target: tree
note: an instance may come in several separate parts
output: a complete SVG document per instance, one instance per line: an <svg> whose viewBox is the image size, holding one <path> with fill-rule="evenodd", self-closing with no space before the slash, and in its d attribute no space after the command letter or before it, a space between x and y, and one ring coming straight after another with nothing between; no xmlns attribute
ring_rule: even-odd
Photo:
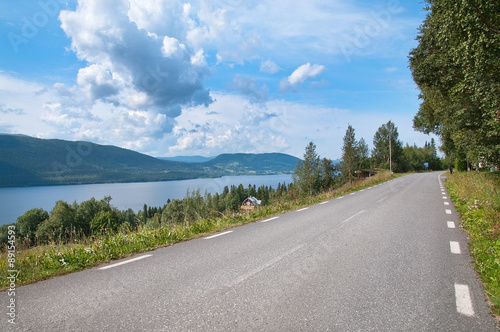
<svg viewBox="0 0 500 332"><path fill-rule="evenodd" d="M302 193L309 193L307 194L312 195L319 190L320 182L321 167L320 162L320 158L316 151L316 146L312 141L306 146L304 156L304 160L299 160L297 164L296 169L292 176L294 181L298 186Z"/></svg>
<svg viewBox="0 0 500 332"><path fill-rule="evenodd" d="M51 212L50 217L39 225L36 232L36 235L41 242L45 242L59 240L64 242L68 239L75 233L80 231L79 229L75 229L74 223L76 211L73 207L66 202L59 200Z"/></svg>
<svg viewBox="0 0 500 332"><path fill-rule="evenodd" d="M105 200L98 201L92 197L91 199L83 202L79 205L76 214L74 223L76 227L80 228L85 235L90 235L91 222L96 216L101 211L109 210L109 201L107 204Z"/></svg>
<svg viewBox="0 0 500 332"><path fill-rule="evenodd" d="M385 124L380 126L374 136L373 141L372 159L375 167L397 170L402 157L402 142L398 139L399 135L397 128L391 120Z"/></svg>
<svg viewBox="0 0 500 332"><path fill-rule="evenodd" d="M25 238L30 246L34 243L36 231L40 223L50 218L48 212L40 208L35 208L27 211L21 216L18 217L16 223L16 228L20 236Z"/></svg>
<svg viewBox="0 0 500 332"><path fill-rule="evenodd" d="M329 190L330 188L334 188L336 180L338 176L338 170L336 166L332 161L332 160L325 158L324 157L321 161L321 171L320 184L321 190Z"/></svg>
<svg viewBox="0 0 500 332"><path fill-rule="evenodd" d="M369 148L364 139L362 138L361 138L358 143L358 148L359 164L359 168L364 169L370 168L370 163Z"/></svg>
<svg viewBox="0 0 500 332"><path fill-rule="evenodd" d="M359 159L359 155L358 142L356 141L354 128L349 124L345 135L343 139L343 145L342 150L343 152L340 164L341 177L347 182L352 183L355 178L355 172L358 167Z"/></svg>
<svg viewBox="0 0 500 332"><path fill-rule="evenodd" d="M441 138L443 151L449 156L459 159L465 159L477 163L481 160L500 165L500 2L487 0L450 1L446 0L426 0L428 4L428 14L420 29L417 39L420 44L410 52L410 67L413 77L421 92L420 97L423 101L417 114L414 119L414 128L425 133L434 133Z"/></svg>

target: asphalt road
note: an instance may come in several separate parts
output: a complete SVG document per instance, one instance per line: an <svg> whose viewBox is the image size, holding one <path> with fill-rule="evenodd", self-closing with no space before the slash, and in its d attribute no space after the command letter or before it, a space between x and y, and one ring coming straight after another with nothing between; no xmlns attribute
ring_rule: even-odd
<svg viewBox="0 0 500 332"><path fill-rule="evenodd" d="M26 331L497 331L497 323L491 315L479 281L470 264L466 235L458 226L456 213L441 184L439 173L426 173L407 176L346 196L207 237L182 243L85 271L19 288L16 293L16 329ZM7 331L15 327L8 323L8 297L6 292L0 294L0 302L5 314L1 316L0 330Z"/></svg>

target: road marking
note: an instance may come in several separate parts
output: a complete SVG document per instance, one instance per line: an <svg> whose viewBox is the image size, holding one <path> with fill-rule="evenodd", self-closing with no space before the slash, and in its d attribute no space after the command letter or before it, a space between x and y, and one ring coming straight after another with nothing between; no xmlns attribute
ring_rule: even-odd
<svg viewBox="0 0 500 332"><path fill-rule="evenodd" d="M299 212L304 211L308 209L308 207L307 207L300 209L296 210L296 212Z"/></svg>
<svg viewBox="0 0 500 332"><path fill-rule="evenodd" d="M357 193L355 192L352 193L348 195L355 195Z"/></svg>
<svg viewBox="0 0 500 332"><path fill-rule="evenodd" d="M445 203L443 204L447 206L451 204L448 202L442 202Z"/></svg>
<svg viewBox="0 0 500 332"><path fill-rule="evenodd" d="M345 197L343 196L339 197L336 199L341 199Z"/></svg>
<svg viewBox="0 0 500 332"><path fill-rule="evenodd" d="M327 201L319 203L319 205L323 205L328 203L331 201Z"/></svg>
<svg viewBox="0 0 500 332"><path fill-rule="evenodd" d="M364 192L366 190L362 189L364 190L360 190L360 192Z"/></svg>
<svg viewBox="0 0 500 332"><path fill-rule="evenodd" d="M452 211L448 209L445 210L446 214L452 214Z"/></svg>
<svg viewBox="0 0 500 332"><path fill-rule="evenodd" d="M450 241L450 249L451 253L456 254L461 254L461 252L459 242L454 241Z"/></svg>
<svg viewBox="0 0 500 332"><path fill-rule="evenodd" d="M273 217L265 220L260 221L263 223L274 220L280 218L276 216L277 217Z"/></svg>
<svg viewBox="0 0 500 332"><path fill-rule="evenodd" d="M260 266L241 276L236 279L229 284L228 287L232 287L244 281L252 276L273 265L279 261L292 254L298 250L306 246L304 245L306 244L301 244L297 246L288 251L283 254L276 257Z"/></svg>
<svg viewBox="0 0 500 332"><path fill-rule="evenodd" d="M352 216L343 221L343 223L344 223L350 220L363 213L367 211L364 210L362 210Z"/></svg>
<svg viewBox="0 0 500 332"><path fill-rule="evenodd" d="M150 253L149 255L145 255L134 258L124 261L119 262L114 264L109 265L99 268L99 270L104 270L116 267L122 265L130 263L136 261L153 256Z"/></svg>
<svg viewBox="0 0 500 332"><path fill-rule="evenodd" d="M447 224L448 228L452 228L451 229L455 228L455 223L452 221L448 221Z"/></svg>
<svg viewBox="0 0 500 332"><path fill-rule="evenodd" d="M386 199L388 197L386 196L382 198L377 201L377 203L379 203Z"/></svg>
<svg viewBox="0 0 500 332"><path fill-rule="evenodd" d="M446 199L447 199L447 196L444 196L441 198Z"/></svg>
<svg viewBox="0 0 500 332"><path fill-rule="evenodd" d="M206 237L203 239L211 239L221 236L234 232L232 231L227 231L222 233L221 233Z"/></svg>
<svg viewBox="0 0 500 332"><path fill-rule="evenodd" d="M456 302L457 312L463 315L465 315L471 317L475 315L468 285L455 284L455 290Z"/></svg>
<svg viewBox="0 0 500 332"><path fill-rule="evenodd" d="M374 187L371 187L367 188L367 190L369 190L373 188Z"/></svg>

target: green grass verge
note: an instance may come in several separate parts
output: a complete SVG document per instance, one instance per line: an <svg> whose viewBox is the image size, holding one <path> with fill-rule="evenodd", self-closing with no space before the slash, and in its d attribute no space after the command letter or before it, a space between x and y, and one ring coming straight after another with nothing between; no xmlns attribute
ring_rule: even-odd
<svg viewBox="0 0 500 332"><path fill-rule="evenodd" d="M468 172L466 173L456 173L452 176L448 175L445 185L461 218L461 226L468 234L470 239L469 246L471 254L474 260L474 266L482 281L487 295L492 307L493 314L500 319L500 192L500 173L482 173Z"/></svg>
<svg viewBox="0 0 500 332"><path fill-rule="evenodd" d="M8 289L12 280L8 279L13 269L18 273L15 282L16 287L93 267L110 261L127 257L139 253L150 251L159 248L238 226L292 210L317 203L369 187L402 175L391 175L387 172L382 172L371 178L346 185L339 189L327 192L311 197L285 197L252 213L236 213L209 220L201 220L188 225L178 225L153 229L142 226L136 231L127 232L123 231L116 234L105 235L98 238L88 238L68 244L54 244L16 251L14 269L10 265L7 252L2 253L0 257L0 290Z"/></svg>

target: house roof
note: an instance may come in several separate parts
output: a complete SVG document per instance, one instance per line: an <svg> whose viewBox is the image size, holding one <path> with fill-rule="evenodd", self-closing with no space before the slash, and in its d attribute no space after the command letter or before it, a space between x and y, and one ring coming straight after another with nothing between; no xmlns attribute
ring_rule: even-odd
<svg viewBox="0 0 500 332"><path fill-rule="evenodd" d="M248 203L246 202L251 202L251 204L255 206L260 205L261 205L262 202L256 198L252 196L249 196L243 203L244 205Z"/></svg>

